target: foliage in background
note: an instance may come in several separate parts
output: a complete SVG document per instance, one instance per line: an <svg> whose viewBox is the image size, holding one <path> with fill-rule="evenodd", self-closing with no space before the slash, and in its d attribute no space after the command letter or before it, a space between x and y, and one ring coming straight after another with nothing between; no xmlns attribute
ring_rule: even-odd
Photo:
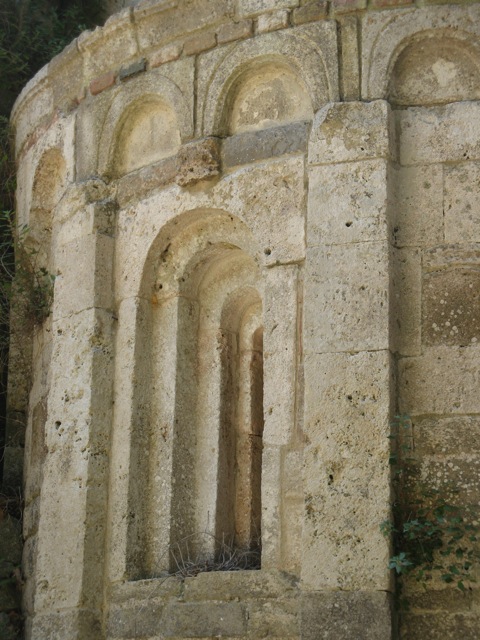
<svg viewBox="0 0 480 640"><path fill-rule="evenodd" d="M381 529L384 535L393 539L393 554L389 562L389 568L395 570L396 575L401 577L409 574L422 583L438 578L445 583L454 585L462 591L466 591L470 583L474 582L474 566L480 561L479 536L479 526L473 523L466 508L447 502L445 495L459 493L458 487L444 487L443 491L413 480L412 468L414 465L412 424L408 416L396 416L392 429L391 437L393 444L390 462L392 466L395 497L393 508L393 521L386 521L381 524Z"/></svg>

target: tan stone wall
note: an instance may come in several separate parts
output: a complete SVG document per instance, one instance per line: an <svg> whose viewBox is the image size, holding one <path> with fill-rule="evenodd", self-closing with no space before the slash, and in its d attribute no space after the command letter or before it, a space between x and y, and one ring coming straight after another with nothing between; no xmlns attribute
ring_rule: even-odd
<svg viewBox="0 0 480 640"><path fill-rule="evenodd" d="M393 582L387 567L392 548L378 527L391 513L390 428L396 411L407 413L413 421L417 474L436 485L454 477L463 504L478 508L478 225L480 4L383 7L383 2L314 2L255 0L147 1L122 10L99 29L83 34L28 84L13 109L18 167L18 222L29 224L43 264L56 275L52 315L33 335L33 380L29 398L26 449L25 553L27 637L33 639L166 638L386 639L392 637L391 613ZM415 605L402 618L401 637L476 637L480 614L476 589L462 597L434 582L421 596L409 585ZM261 557L261 569L200 574L183 580L171 575L189 554L208 562L219 550L219 538Z"/></svg>

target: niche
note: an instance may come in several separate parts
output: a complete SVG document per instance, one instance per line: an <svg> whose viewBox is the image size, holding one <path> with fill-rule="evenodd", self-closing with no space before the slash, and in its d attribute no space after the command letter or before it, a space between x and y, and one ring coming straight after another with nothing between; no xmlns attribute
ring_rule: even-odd
<svg viewBox="0 0 480 640"><path fill-rule="evenodd" d="M272 61L255 66L239 76L232 86L226 106L226 112L231 113L227 132L231 134L257 130L297 121L311 120L313 116L312 104L306 88L302 80L296 76L286 64L278 61Z"/></svg>
<svg viewBox="0 0 480 640"><path fill-rule="evenodd" d="M263 413L263 342L262 279L258 265L247 249L242 222L222 213L211 213L205 217L201 213L189 224L164 237L157 247L151 318L151 376L152 380L147 511L143 517L145 530L142 537L146 546L146 559L143 575L157 575L162 571L176 572L182 563L207 563L212 570L219 569L218 558L226 552L236 554L237 569L259 568L261 544L261 496Z"/></svg>
<svg viewBox="0 0 480 640"><path fill-rule="evenodd" d="M37 252L35 264L37 268L44 268L51 272L53 271L51 252L53 210L58 203L65 189L66 181L66 164L60 149L53 148L47 151L42 156L35 173L33 184L31 209L29 219L29 232L26 240L31 249Z"/></svg>
<svg viewBox="0 0 480 640"><path fill-rule="evenodd" d="M122 175L151 164L175 154L178 150L181 143L179 129L175 112L164 102L154 97L148 97L134 103L123 117L121 124L114 156L114 170L117 175Z"/></svg>
<svg viewBox="0 0 480 640"><path fill-rule="evenodd" d="M389 100L393 105L408 106L435 105L464 100L475 100L480 98L480 59L476 50L465 41L443 34L422 34L422 38L410 43L402 50L395 63L391 77L388 93Z"/></svg>

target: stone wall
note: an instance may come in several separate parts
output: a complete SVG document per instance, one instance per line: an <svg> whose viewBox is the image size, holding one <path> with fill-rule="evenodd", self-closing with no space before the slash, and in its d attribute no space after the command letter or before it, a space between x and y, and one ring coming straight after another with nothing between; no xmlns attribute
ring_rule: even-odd
<svg viewBox="0 0 480 640"><path fill-rule="evenodd" d="M29 226L39 265L56 275L52 313L32 334L32 383L28 398L12 389L11 411L27 413L24 535L25 609L28 639L163 638L391 639L393 579L387 568L392 546L379 529L391 512L390 432L395 413L409 414L413 426L416 475L435 487L454 481L459 503L478 510L479 419L478 270L480 123L480 3L417 6L409 2L301 2L297 0L148 0L114 14L103 27L83 34L27 84L13 110L18 168L18 219ZM401 618L400 637L476 637L480 615L477 590L463 594L432 580L425 590L406 584L414 605ZM196 574L198 565L219 564L226 545L247 561L244 570Z"/></svg>

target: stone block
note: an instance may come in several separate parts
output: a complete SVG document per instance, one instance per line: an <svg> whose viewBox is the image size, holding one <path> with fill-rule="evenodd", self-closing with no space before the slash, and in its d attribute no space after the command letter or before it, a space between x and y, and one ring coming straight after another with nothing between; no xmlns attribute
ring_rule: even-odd
<svg viewBox="0 0 480 640"><path fill-rule="evenodd" d="M119 78L122 82L132 78L141 73L146 72L146 60L147 59L143 58L125 67L122 67L119 72Z"/></svg>
<svg viewBox="0 0 480 640"><path fill-rule="evenodd" d="M236 0L193 0L193 2L185 3L156 3L151 7L143 7L142 4L134 8L133 17L139 44L141 50L155 49L162 42L170 42L190 35L202 29L213 29L232 17Z"/></svg>
<svg viewBox="0 0 480 640"><path fill-rule="evenodd" d="M402 626L401 635L402 640L424 640L425 637L436 638L442 638L442 640L457 640L460 636L464 640L478 640L478 630L480 626L480 616L474 612L463 613L436 612L432 613L406 613L402 618L404 621Z"/></svg>
<svg viewBox="0 0 480 640"><path fill-rule="evenodd" d="M112 607L109 613L107 626L108 638L133 638L154 636L161 633L163 629L163 621L162 616L165 606L164 601L159 601L155 599L149 599L147 603L137 602L130 606L118 607Z"/></svg>
<svg viewBox="0 0 480 640"><path fill-rule="evenodd" d="M392 120L388 103L380 100L368 103L359 102L337 103L331 103L320 109L315 116L309 142L308 160L310 164L327 164L379 158L390 158L394 156ZM364 126L368 121L368 127Z"/></svg>
<svg viewBox="0 0 480 640"><path fill-rule="evenodd" d="M321 245L333 245L387 240L387 163L383 160L368 161L316 166L309 170L309 194L307 228L307 245L311 247Z"/></svg>
<svg viewBox="0 0 480 640"><path fill-rule="evenodd" d="M322 353L340 351L360 351L374 349L387 349L389 344L389 252L387 243L372 242L314 248L307 250L305 286L304 353Z"/></svg>
<svg viewBox="0 0 480 640"><path fill-rule="evenodd" d="M445 242L451 243L480 242L480 163L463 163L457 166L445 166L444 205L445 227Z"/></svg>
<svg viewBox="0 0 480 640"><path fill-rule="evenodd" d="M443 243L444 234L443 185L443 167L437 163L425 166L405 167L393 166L390 173L393 189L392 209L393 219L392 240L396 246L430 246Z"/></svg>
<svg viewBox="0 0 480 640"><path fill-rule="evenodd" d="M480 343L480 274L476 266L459 266L425 273L423 279L422 340L425 345L432 346L438 345L459 346L465 346Z"/></svg>
<svg viewBox="0 0 480 640"><path fill-rule="evenodd" d="M298 267L294 265L274 267L267 271L264 316L267 320L265 327L263 347L265 373L264 378L264 394L263 405L265 421L263 439L265 443L276 444L286 444L292 436L295 425L295 414L297 378L296 374L297 360L296 346L297 340L297 310L298 294L297 289Z"/></svg>
<svg viewBox="0 0 480 640"><path fill-rule="evenodd" d="M179 186L184 187L192 186L199 181L216 177L220 172L220 142L218 138L207 138L203 140L196 141L182 147L179 151L177 156L176 175L176 182Z"/></svg>
<svg viewBox="0 0 480 640"><path fill-rule="evenodd" d="M422 356L407 358L400 358L399 363L399 410L410 415L433 414L467 414L480 412L480 397L478 393L478 364L480 356L479 345L467 347L426 347Z"/></svg>
<svg viewBox="0 0 480 640"><path fill-rule="evenodd" d="M415 454L421 457L429 455L445 456L447 460L454 455L465 454L480 454L480 418L476 416L463 416L437 417L414 419L413 425L415 444Z"/></svg>
<svg viewBox="0 0 480 640"><path fill-rule="evenodd" d="M115 71L109 71L91 81L89 86L90 92L93 96L97 95L106 89L114 85L116 79L116 75Z"/></svg>
<svg viewBox="0 0 480 640"><path fill-rule="evenodd" d="M208 31L206 32L188 39L184 42L183 49L184 54L188 56L190 55L194 55L212 48L216 46L216 36L214 31Z"/></svg>
<svg viewBox="0 0 480 640"><path fill-rule="evenodd" d="M308 594L302 595L301 616L301 640L354 640L386 640L392 636L391 623L390 598L389 594L381 592L360 591L356 593L341 592Z"/></svg>
<svg viewBox="0 0 480 640"><path fill-rule="evenodd" d="M121 605L131 606L134 601L138 603L138 608L148 606L149 599L160 600L167 600L171 598L180 598L183 591L183 583L182 579L175 576L168 576L168 577L148 579L144 580L135 580L113 585L111 591L111 602L121 611Z"/></svg>
<svg viewBox="0 0 480 640"><path fill-rule="evenodd" d="M80 639L95 638L101 637L102 633L100 621L95 613L85 609L80 608L76 609L68 609L58 610L46 613L42 612L37 612L33 619L32 623L31 640L65 640L76 637Z"/></svg>
<svg viewBox="0 0 480 640"><path fill-rule="evenodd" d="M180 56L182 52L183 48L183 43L172 43L163 47L151 55L149 60L150 68L155 68L164 64L171 61L177 60Z"/></svg>
<svg viewBox="0 0 480 640"><path fill-rule="evenodd" d="M438 107L413 107L399 111L395 115L399 139L399 154L400 162L403 166L434 164L444 162L454 162L480 159L480 102L458 102Z"/></svg>
<svg viewBox="0 0 480 640"><path fill-rule="evenodd" d="M56 273L53 310L54 318L58 319L83 310L95 307L111 308L113 303L112 286L105 283L112 283L113 253L114 247L112 238L102 234L94 234L65 244L58 248L57 253ZM70 268L72 261L76 262L78 269L74 270Z"/></svg>
<svg viewBox="0 0 480 640"><path fill-rule="evenodd" d="M150 192L164 188L175 181L177 173L177 156L172 156L144 168L126 175L120 178L117 183L117 201L120 206L124 207L133 200L147 196Z"/></svg>
<svg viewBox="0 0 480 640"><path fill-rule="evenodd" d="M207 607L202 603L169 603L166 607L164 612L162 632L167 636L181 636L192 638L214 636L238 636L246 633L247 624L245 608L242 604L235 602L227 603L210 603Z"/></svg>
<svg viewBox="0 0 480 640"><path fill-rule="evenodd" d="M298 599L268 601L264 600L260 597L248 606L248 637L253 638L269 638L282 636L293 637L298 636L299 628L299 603Z"/></svg>
<svg viewBox="0 0 480 640"><path fill-rule="evenodd" d="M302 582L308 589L365 589L389 589L388 563L389 545L380 532L378 524L390 516L389 468L392 367L391 356L386 350L357 353L305 355L305 447L303 463L304 506L302 544Z"/></svg>
<svg viewBox="0 0 480 640"><path fill-rule="evenodd" d="M421 251L414 248L397 249L392 247L391 254L390 328L391 350L405 356L419 355L421 351L421 324L422 320L421 307L422 284L421 263Z"/></svg>
<svg viewBox="0 0 480 640"><path fill-rule="evenodd" d="M479 505L480 501L480 455L466 454L462 456L457 455L441 458L436 455L431 457L427 456L419 462L419 470L422 484L439 491L449 504L458 505L464 508L470 505Z"/></svg>
<svg viewBox="0 0 480 640"><path fill-rule="evenodd" d="M312 0L304 5L293 10L292 15L292 21L294 25L298 25L319 20L326 17L328 9L328 2L325 0Z"/></svg>
<svg viewBox="0 0 480 640"><path fill-rule="evenodd" d="M261 598L276 601L285 598L292 598L296 596L295 582L285 574L277 571L266 571L262 569L261 571L215 572L201 573L194 577L185 579L184 588L184 599L189 602L212 601L246 601L251 600L256 601Z"/></svg>
<svg viewBox="0 0 480 640"><path fill-rule="evenodd" d="M257 22L257 33L265 33L288 27L288 17L289 15L288 10L278 10L271 13L263 14L258 17Z"/></svg>
<svg viewBox="0 0 480 640"><path fill-rule="evenodd" d="M282 529L283 525L282 516L282 448L272 445L265 445L262 454L262 485L261 489L262 513L261 531L262 535L262 570L277 570L283 567L282 546Z"/></svg>
<svg viewBox="0 0 480 640"><path fill-rule="evenodd" d="M217 44L224 44L230 42L247 38L251 36L253 32L253 24L252 20L244 20L239 22L222 25L217 31Z"/></svg>
<svg viewBox="0 0 480 640"><path fill-rule="evenodd" d="M300 0L236 0L236 14L240 17L248 17L253 16L273 10L287 9L298 6Z"/></svg>
<svg viewBox="0 0 480 640"><path fill-rule="evenodd" d="M367 5L367 0L332 0L332 8L336 15L340 14L354 11L354 12L365 9Z"/></svg>
<svg viewBox="0 0 480 640"><path fill-rule="evenodd" d="M282 126L260 131L242 133L226 138L223 144L222 153L224 167L229 168L237 166L284 155L305 152L310 125L307 121Z"/></svg>
<svg viewBox="0 0 480 640"><path fill-rule="evenodd" d="M344 16L338 18L337 22L340 27L340 35L342 51L341 62L342 67L341 74L341 94L344 101L359 101L361 89L360 84L359 43L359 22L357 16ZM340 13L341 6L335 6L335 12ZM350 9L349 2L344 7Z"/></svg>

